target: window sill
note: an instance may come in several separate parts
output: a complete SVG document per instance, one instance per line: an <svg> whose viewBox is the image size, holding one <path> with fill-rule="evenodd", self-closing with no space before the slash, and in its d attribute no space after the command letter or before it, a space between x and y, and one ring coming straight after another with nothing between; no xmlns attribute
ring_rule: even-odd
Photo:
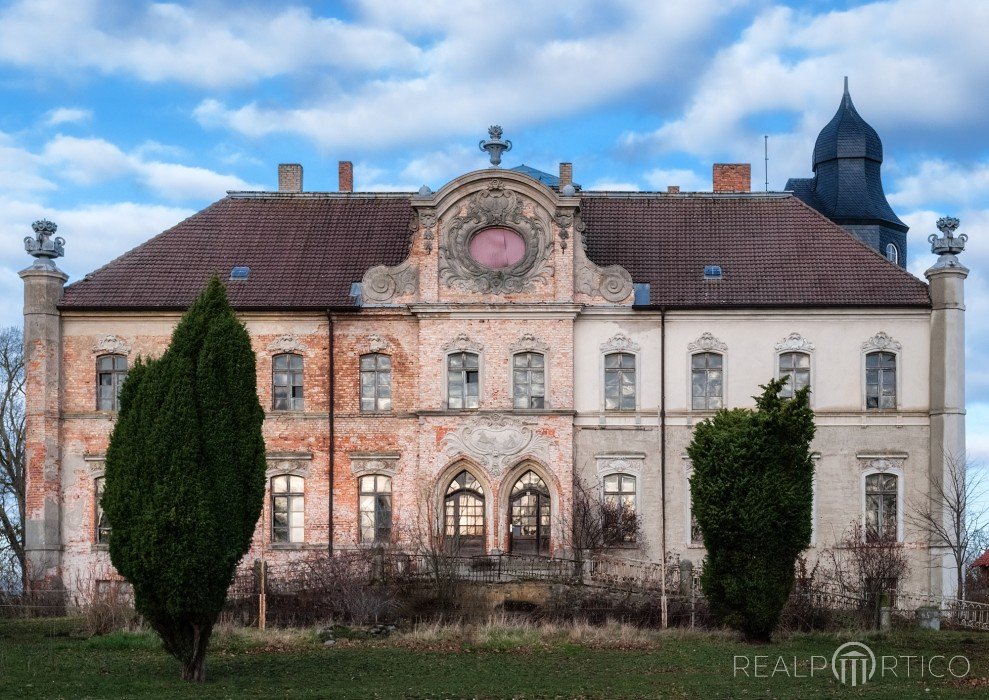
<svg viewBox="0 0 989 700"><path fill-rule="evenodd" d="M288 543L282 542L277 543L269 542L268 548L272 550L300 550L310 548L313 546L309 543L301 542Z"/></svg>
<svg viewBox="0 0 989 700"><path fill-rule="evenodd" d="M91 547L91 552L108 552L109 549L108 544L102 543L94 543Z"/></svg>

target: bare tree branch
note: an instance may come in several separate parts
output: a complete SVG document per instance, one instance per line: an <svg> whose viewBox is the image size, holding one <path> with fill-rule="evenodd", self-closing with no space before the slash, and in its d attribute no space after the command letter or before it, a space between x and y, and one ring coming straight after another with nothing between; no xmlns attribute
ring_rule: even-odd
<svg viewBox="0 0 989 700"><path fill-rule="evenodd" d="M25 569L24 536L23 529L26 501L25 415L24 400L25 379L22 335L20 329L13 327L0 328L0 550L12 551L21 570L22 582Z"/></svg>
<svg viewBox="0 0 989 700"><path fill-rule="evenodd" d="M987 517L985 470L962 456L946 454L944 474L931 479L928 497L913 504L906 514L907 521L928 535L931 546L945 548L951 552L956 567L956 597L965 598L965 571L968 564L978 555L977 546L988 524Z"/></svg>

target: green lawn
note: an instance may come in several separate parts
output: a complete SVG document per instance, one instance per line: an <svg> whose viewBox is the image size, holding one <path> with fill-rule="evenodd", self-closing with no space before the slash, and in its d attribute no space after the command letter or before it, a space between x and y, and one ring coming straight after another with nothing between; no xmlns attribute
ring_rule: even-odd
<svg viewBox="0 0 989 700"><path fill-rule="evenodd" d="M86 639L77 619L0 621L0 698L41 697L178 697L485 698L834 697L896 698L989 697L989 634L899 632L881 636L800 635L769 646L751 647L726 634L585 629L577 631L500 628L429 630L393 636L385 640L342 640L332 647L323 647L312 632L283 631L253 632L224 631L215 638L207 663L207 684L193 687L178 679L179 665L162 651L155 637L147 633L119 633ZM791 676L797 659L797 674L807 676L811 655L830 658L837 645L853 639L866 642L877 655L901 656L962 655L971 660L971 670L964 682L919 675L915 660L913 677L879 678L853 689L839 684L828 669L816 671L813 678L791 678L780 670L771 678L733 677L734 655L765 655L768 674L782 655ZM935 664L934 672L944 672L943 662Z"/></svg>

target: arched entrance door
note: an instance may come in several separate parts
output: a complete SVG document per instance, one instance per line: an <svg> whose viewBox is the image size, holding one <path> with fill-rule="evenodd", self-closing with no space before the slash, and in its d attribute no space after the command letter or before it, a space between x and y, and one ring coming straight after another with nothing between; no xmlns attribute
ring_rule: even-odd
<svg viewBox="0 0 989 700"><path fill-rule="evenodd" d="M551 506L549 490L543 480L534 472L529 470L513 486L510 497L509 524L510 537L509 546L511 552L521 554L548 554L550 542Z"/></svg>
<svg viewBox="0 0 989 700"><path fill-rule="evenodd" d="M452 553L463 555L475 555L484 553L484 493L483 488L476 478L465 469L457 475L448 486L444 500L444 528L447 550Z"/></svg>

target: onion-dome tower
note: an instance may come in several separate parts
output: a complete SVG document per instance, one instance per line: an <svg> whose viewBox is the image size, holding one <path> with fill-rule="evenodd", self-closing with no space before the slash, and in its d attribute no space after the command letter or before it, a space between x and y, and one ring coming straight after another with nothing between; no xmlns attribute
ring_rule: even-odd
<svg viewBox="0 0 989 700"><path fill-rule="evenodd" d="M862 241L902 267L906 266L906 234L909 228L896 215L887 201L883 189L880 170L883 157L882 143L877 133L857 112L850 96L846 76L843 97L835 115L820 133L815 144L812 167L815 177L807 179L790 179L785 187L808 204L843 227Z"/></svg>

